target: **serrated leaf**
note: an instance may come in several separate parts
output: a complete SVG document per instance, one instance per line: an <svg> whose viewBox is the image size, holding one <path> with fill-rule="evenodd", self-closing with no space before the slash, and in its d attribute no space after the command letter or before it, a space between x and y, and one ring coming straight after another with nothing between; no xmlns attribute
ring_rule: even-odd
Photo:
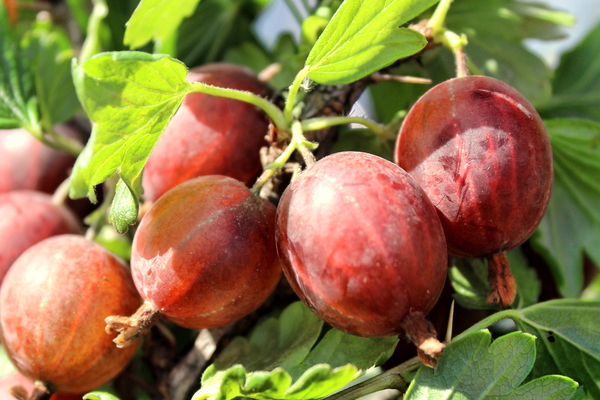
<svg viewBox="0 0 600 400"><path fill-rule="evenodd" d="M187 69L181 62L164 55L154 55L138 52L115 52L113 53L102 53L92 57L79 66L74 63L73 74L78 96L94 125L91 137L76 163L73 171L70 192L72 199L87 196L95 202L94 186L118 172L135 197L139 197L141 189L141 172L157 140L189 91L192 85L185 81Z"/></svg>
<svg viewBox="0 0 600 400"><path fill-rule="evenodd" d="M600 398L600 302L589 302L573 300L556 300L537 304L514 313L512 317L520 330L537 336L539 340L536 342L537 356L532 372L533 378L551 374L561 374L569 377L580 383L595 398Z"/></svg>
<svg viewBox="0 0 600 400"><path fill-rule="evenodd" d="M308 70L308 77L321 84L341 84L353 82L377 70L389 65L398 59L412 55L421 50L428 43L422 34L407 28L398 27L415 17L439 0L345 0L336 12L309 53L305 64Z"/></svg>
<svg viewBox="0 0 600 400"><path fill-rule="evenodd" d="M339 389L358 377L367 369L382 364L392 355L398 341L397 337L372 339L353 336L332 328L326 334L322 335L323 322L317 317L301 302L294 302L285 309L278 318L268 318L259 323L248 338L235 338L206 371L202 379L202 388L193 399L231 399L238 396L260 399L316 399L327 395Z"/></svg>
<svg viewBox="0 0 600 400"><path fill-rule="evenodd" d="M550 35L549 31L553 25L557 32L561 27L557 23L568 23L572 21L562 13L558 14L547 6L540 3L529 3L523 5L513 0L490 0L483 2L476 0L463 0L452 3L446 22L448 28L458 33L467 34L468 44L465 48L466 54L479 70L479 73L497 78L513 86L535 105L547 101L551 94L551 70L541 59L525 48L523 39L534 37L544 37Z"/></svg>
<svg viewBox="0 0 600 400"><path fill-rule="evenodd" d="M51 125L64 121L71 117L80 107L75 91L71 74L71 60L73 56L73 51L66 32L47 23L37 23L24 37L22 43L25 55L31 68L35 83L35 90L42 113L47 116L48 120Z"/></svg>
<svg viewBox="0 0 600 400"><path fill-rule="evenodd" d="M508 318L513 320L519 330L536 336L536 359L529 378L536 378L553 374L559 374L570 377L582 385L592 398L600 398L600 301L591 301L560 299L540 303L520 310L507 310L496 313L479 322L456 337L456 341L468 335L503 319Z"/></svg>
<svg viewBox="0 0 600 400"><path fill-rule="evenodd" d="M27 60L23 57L16 33L9 20L4 2L0 2L0 129L34 126L37 126L38 119L37 112L37 105L33 89L33 82L29 67L26 63Z"/></svg>
<svg viewBox="0 0 600 400"><path fill-rule="evenodd" d="M300 302L296 302L285 308L278 318L271 317L262 321L253 329L248 338L242 337L236 337L214 362L218 369L225 369L237 364L243 364L247 371L270 370L278 366L286 368L298 365L305 359L320 335L324 323L319 318Z"/></svg>
<svg viewBox="0 0 600 400"><path fill-rule="evenodd" d="M122 179L119 179L116 186L115 195L111 204L111 207L109 215L109 221L118 233L122 234L126 233L130 225L134 225L137 221L139 210L139 203L136 197Z"/></svg>
<svg viewBox="0 0 600 400"><path fill-rule="evenodd" d="M243 366L236 365L225 371L218 371L211 365L202 376L202 388L193 396L191 400L231 400L241 397L260 400L301 400L318 399L338 390L358 377L360 373L355 366L349 365L332 369L329 365L317 364L309 369L292 384L292 378L283 368L277 368L270 372L260 371L247 373Z"/></svg>
<svg viewBox="0 0 600 400"><path fill-rule="evenodd" d="M397 345L399 340L397 336L384 338L363 338L347 334L335 329L331 329L325 335L311 351L303 362L296 367L290 370L292 377L298 375L298 371L302 371L307 370L310 366L321 363L325 363L333 367L339 367L350 363L359 369L366 370L382 364L391 357Z"/></svg>
<svg viewBox="0 0 600 400"><path fill-rule="evenodd" d="M174 53L168 53L190 66L202 65L212 62L222 61L227 51L246 42L260 46L254 32L254 23L264 5L259 2L247 0L202 0L197 6L192 15L182 21L175 34ZM242 60L241 65L252 64L253 60Z"/></svg>
<svg viewBox="0 0 600 400"><path fill-rule="evenodd" d="M566 119L545 121L553 148L554 160L554 185L551 200L545 215L531 241L537 252L544 256L552 270L555 282L561 294L566 297L578 297L583 285L583 250L600 261L598 250L600 246L600 211L597 206L600 202L600 183L597 178L600 174L600 124L589 121Z"/></svg>
<svg viewBox="0 0 600 400"><path fill-rule="evenodd" d="M538 381L533 381L521 386L534 364L536 352L535 336L520 332L514 332L501 337L492 342L490 331L484 330L471 333L447 345L436 369L421 367L405 395L405 400L426 399L512 399L516 398L545 399L569 399L575 394L578 384L568 377L547 376Z"/></svg>
<svg viewBox="0 0 600 400"><path fill-rule="evenodd" d="M576 48L563 54L558 67L555 72L552 82L553 96L548 102L540 105L540 112L543 117L551 118L562 117L572 117L589 118L600 121L600 82L600 55L598 51L600 44L600 24L598 24Z"/></svg>
<svg viewBox="0 0 600 400"><path fill-rule="evenodd" d="M184 18L190 16L194 11L197 5L200 0L142 0L139 4L128 22L124 37L124 43L133 49L141 47L152 40L159 41L167 39L179 26Z"/></svg>

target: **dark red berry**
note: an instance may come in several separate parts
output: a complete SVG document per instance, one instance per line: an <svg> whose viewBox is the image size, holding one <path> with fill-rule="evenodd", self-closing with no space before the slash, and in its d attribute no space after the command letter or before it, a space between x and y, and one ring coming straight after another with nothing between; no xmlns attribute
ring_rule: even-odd
<svg viewBox="0 0 600 400"><path fill-rule="evenodd" d="M446 243L436 211L425 194L408 174L396 165L382 158L370 154L357 152L342 152L325 157L304 172L285 190L278 208L277 227L277 244L285 275L300 298L320 317L335 327L349 333L366 337L379 337L397 335L404 331L408 320L415 314L426 314L436 302L445 283L447 264Z"/></svg>
<svg viewBox="0 0 600 400"><path fill-rule="evenodd" d="M281 273L274 239L275 207L252 193L244 184L232 178L221 176L206 176L193 179L175 187L157 200L144 217L136 231L132 247L131 266L134 280L140 294L146 301L144 309L131 319L115 318L106 320L110 328L124 331L123 340L119 339L116 344L123 346L140 335L136 328L147 323L137 321L139 316L145 320L157 312L178 325L196 329L222 326L238 320L258 308L268 297L279 280ZM130 324L134 329L121 329L123 324Z"/></svg>
<svg viewBox="0 0 600 400"><path fill-rule="evenodd" d="M52 194L58 186L67 178L75 161L75 157L66 153L53 149L41 143L23 128L7 130L0 130L0 193L16 190L34 190ZM57 125L55 128L57 132L73 139L78 139L78 135L73 129L66 125Z"/></svg>
<svg viewBox="0 0 600 400"><path fill-rule="evenodd" d="M0 282L11 265L23 252L36 243L48 237L68 233L81 233L83 228L73 213L65 207L53 204L51 195L35 191L23 190L0 194Z"/></svg>
<svg viewBox="0 0 600 400"><path fill-rule="evenodd" d="M143 178L145 198L153 201L178 184L195 177L216 174L229 176L251 185L262 171L259 152L262 147L267 145L265 138L268 132L268 120L265 114L253 105L238 100L230 99L199 93L193 93L186 96L182 105L170 122L154 149L145 167ZM215 63L192 69L186 78L191 82L199 82L214 86L247 91L266 97L270 93L267 85L260 81L252 71L240 66L224 63Z"/></svg>
<svg viewBox="0 0 600 400"><path fill-rule="evenodd" d="M436 86L423 95L411 109L404 121L397 142L395 154L396 162L410 174L424 190L438 210L451 254L469 257L482 257L512 249L521 244L533 233L542 218L548 204L553 180L552 152L546 129L534 107L517 91L501 81L483 76L467 76L446 81Z"/></svg>

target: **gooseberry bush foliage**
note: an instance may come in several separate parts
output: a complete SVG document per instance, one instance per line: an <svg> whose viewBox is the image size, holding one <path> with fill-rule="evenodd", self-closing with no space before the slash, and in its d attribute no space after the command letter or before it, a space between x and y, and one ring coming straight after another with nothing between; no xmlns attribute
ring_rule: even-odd
<svg viewBox="0 0 600 400"><path fill-rule="evenodd" d="M145 164L189 93L249 103L269 121L260 155L262 171L248 191L254 209L267 200L276 206L281 199L299 227L307 217L316 228L327 218L315 211L310 192L295 203L282 194L295 182L301 186L313 176L303 173L329 154L347 151L368 153L386 163L394 160L394 143L407 112L429 88L458 76L483 74L510 85L529 101L544 123L552 149L553 184L544 216L528 241L505 253L516 285L516 296L508 308L487 300L490 293L486 258L449 257L444 288L430 289L439 300L428 299L427 318L445 348L435 362L419 356L405 335L371 338L356 336L333 327L310 310L283 279L262 306L227 326L184 328L164 318L148 328L129 366L119 376L84 397L108 399L355 399L366 395L412 399L471 398L600 399L600 206L600 25L593 29L577 46L562 55L557 67L551 67L524 46L524 39L556 40L568 34L573 17L542 3L510 0L357 0L285 1L299 35L284 31L273 36L274 45L267 44L254 32L272 1L266 0L105 0L23 1L4 0L0 5L0 129L23 128L44 145L78 157L68 181L56 191L68 191L71 199L84 198L96 206L83 221L88 237L128 262L141 216L154 213L142 185ZM189 69L219 62L252 69L271 90L260 94L185 80ZM358 213L355 237L364 245L370 241L367 213ZM68 122L82 131L86 144L57 133L56 125ZM374 298L383 298L391 274L366 286ZM335 231L310 244L324 249L345 235ZM324 192L335 186L340 173L334 161L328 159L330 182L322 185ZM363 92L372 100L369 113L354 105ZM7 376L16 369L4 356L0 373ZM360 197L359 189L348 189L344 204L357 204L351 196ZM430 254L410 254L417 275L419 261ZM358 172L365 185L376 187L377 180ZM206 298L218 297L218 289L206 284ZM197 204L181 207L187 222L196 223L187 215ZM169 223L156 237L171 239ZM234 271L224 278L242 287ZM145 275L158 268L158 262L149 261ZM531 205L517 202L510 206L527 211ZM383 249L394 237L382 234ZM226 223L241 225L235 214ZM291 242L283 229L278 240ZM331 209L339 218L344 218L344 210ZM311 286L311 281L298 281L295 286ZM361 301L354 299L351 307L359 308ZM30 224L25 218L14 226Z"/></svg>

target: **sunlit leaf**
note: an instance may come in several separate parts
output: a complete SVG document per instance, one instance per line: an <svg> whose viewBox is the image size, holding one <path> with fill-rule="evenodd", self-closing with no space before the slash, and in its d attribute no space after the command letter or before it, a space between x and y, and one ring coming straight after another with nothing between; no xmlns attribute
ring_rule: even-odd
<svg viewBox="0 0 600 400"><path fill-rule="evenodd" d="M399 27L439 1L437 0L346 0L336 12L309 53L305 64L308 68L308 76L314 81L324 84L339 84L353 82L404 57L414 54L423 48L427 42L423 35L413 30Z"/></svg>
<svg viewBox="0 0 600 400"><path fill-rule="evenodd" d="M89 196L92 201L96 200L93 187L118 172L135 197L139 197L141 189L141 174L146 161L160 135L192 86L185 80L187 69L182 63L169 57L138 52L118 52L116 53L102 53L88 59L81 65L74 64L73 73L78 96L94 125L92 134L84 150L77 160L72 176L70 196L74 198Z"/></svg>
<svg viewBox="0 0 600 400"><path fill-rule="evenodd" d="M133 49L141 47L152 40L157 41L164 40L178 28L182 20L192 14L200 0L141 0L127 24L127 26L124 37L124 43Z"/></svg>

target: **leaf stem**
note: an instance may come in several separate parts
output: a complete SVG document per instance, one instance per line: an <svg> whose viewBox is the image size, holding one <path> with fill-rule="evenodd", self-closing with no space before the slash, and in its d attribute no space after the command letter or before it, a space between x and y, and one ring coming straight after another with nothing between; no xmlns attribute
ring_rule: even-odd
<svg viewBox="0 0 600 400"><path fill-rule="evenodd" d="M105 0L93 0L93 8L88 22L87 35L80 52L79 59L80 64L91 56L100 52L101 51L100 38L101 21L108 15L108 7Z"/></svg>
<svg viewBox="0 0 600 400"><path fill-rule="evenodd" d="M221 97L229 98L246 102L254 105L260 108L270 117L274 124L278 129L283 131L288 130L289 126L285 119L282 111L274 104L270 101L264 98L250 92L218 87L205 84L198 82L193 82L191 92L198 92Z"/></svg>
<svg viewBox="0 0 600 400"><path fill-rule="evenodd" d="M429 20L428 26L432 29L432 33L435 37L435 35L443 33L445 24L445 19L449 10L451 4L453 0L441 0L435 10L432 16Z"/></svg>
<svg viewBox="0 0 600 400"><path fill-rule="evenodd" d="M292 138L289 144L278 158L264 168L263 172L251 189L254 193L258 195L261 189L279 170L283 168L290 158L295 150L299 150L301 153L307 166L310 167L316 161L314 156L310 150L316 149L318 145L307 140L303 133L301 122L297 120L292 123L291 133L292 131Z"/></svg>
<svg viewBox="0 0 600 400"><path fill-rule="evenodd" d="M309 67L305 66L302 70L299 71L289 89L288 97L287 98L284 109L284 113L285 121L286 125L290 126L292 122L293 118L293 110L296 100L299 89L309 72Z"/></svg>
<svg viewBox="0 0 600 400"><path fill-rule="evenodd" d="M417 356L401 364L386 371L381 374L362 382L343 390L325 398L327 400L352 400L386 389L396 389L404 394L408 388L407 380L402 376L407 374L414 373L422 364Z"/></svg>
<svg viewBox="0 0 600 400"><path fill-rule="evenodd" d="M396 137L384 126L378 124L371 120L360 117L354 117L350 116L346 117L342 116L343 117L322 117L307 119L301 122L303 131L307 131L324 129L333 126L355 123L363 125L377 134L384 140L390 140Z"/></svg>

